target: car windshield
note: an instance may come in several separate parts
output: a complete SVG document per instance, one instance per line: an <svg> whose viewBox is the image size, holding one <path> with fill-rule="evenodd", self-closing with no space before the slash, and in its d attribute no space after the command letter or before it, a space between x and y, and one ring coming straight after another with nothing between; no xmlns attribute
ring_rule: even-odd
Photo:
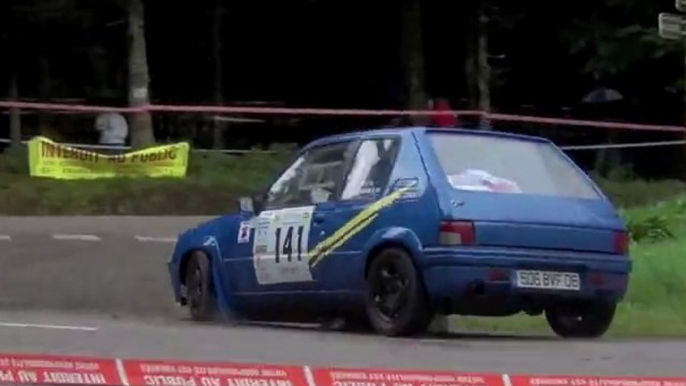
<svg viewBox="0 0 686 386"><path fill-rule="evenodd" d="M444 133L429 133L429 137L440 164L450 184L456 189L465 190L567 197L590 199L598 199L600 196L586 178L556 147L549 143L502 137L479 135Z"/></svg>

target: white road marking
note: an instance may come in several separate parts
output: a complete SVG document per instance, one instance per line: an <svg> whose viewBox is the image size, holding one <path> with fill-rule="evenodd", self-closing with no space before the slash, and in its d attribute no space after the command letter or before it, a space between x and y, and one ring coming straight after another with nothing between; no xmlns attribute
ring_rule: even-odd
<svg viewBox="0 0 686 386"><path fill-rule="evenodd" d="M53 233L52 238L56 240L65 240L88 241L101 241L101 238L97 236L93 235L85 234L54 234Z"/></svg>
<svg viewBox="0 0 686 386"><path fill-rule="evenodd" d="M7 235L0 235L0 241L11 241L11 236Z"/></svg>
<svg viewBox="0 0 686 386"><path fill-rule="evenodd" d="M88 331L98 331L98 328L94 327L82 326L56 325L46 324L18 323L4 322L0 322L0 327L6 327L29 328L51 329L60 330L65 330Z"/></svg>
<svg viewBox="0 0 686 386"><path fill-rule="evenodd" d="M149 242L170 243L174 243L176 242L176 238L168 237L159 237L141 236L135 235L135 239L141 242Z"/></svg>

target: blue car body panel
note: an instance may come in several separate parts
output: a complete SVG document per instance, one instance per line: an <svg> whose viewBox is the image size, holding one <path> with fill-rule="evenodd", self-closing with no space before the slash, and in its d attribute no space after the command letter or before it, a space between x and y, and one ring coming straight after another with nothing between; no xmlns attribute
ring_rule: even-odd
<svg viewBox="0 0 686 386"><path fill-rule="evenodd" d="M546 301L568 297L597 298L620 301L625 293L631 266L629 257L614 253L613 235L626 229L610 202L587 176L587 182L600 194L597 200L533 196L522 194L488 194L454 189L447 180L427 138L427 128L375 130L329 137L314 142L303 148L298 155L322 146L348 141L357 142L376 138L401 140L401 145L386 188L374 199L325 202L313 205L311 224L306 251L313 252L343 229L356 229L343 242L328 250L310 268L312 280L267 284L260 284L257 278L253 246L256 237L255 216L246 212L224 215L181 233L168 265L175 301L184 303L183 270L190 253L199 249L211 257L214 283L221 310L236 315L271 310L276 314L303 306L314 312L324 312L344 306L358 307L364 302L365 272L369 258L378 249L390 245L403 248L411 254L431 300L449 313L503 315L520 311L527 302ZM513 276L516 269L527 269L578 272L583 288L577 292L529 290L515 287ZM475 223L477 246L441 246L439 240L439 222L445 219L467 219ZM369 223L357 219L361 214L392 195L392 203L371 213L375 216ZM479 135L549 143L541 138L479 131ZM251 222L248 242L238 243L239 231L245 222ZM474 135L473 130L430 130L439 132ZM475 282L481 286L476 297L471 291Z"/></svg>

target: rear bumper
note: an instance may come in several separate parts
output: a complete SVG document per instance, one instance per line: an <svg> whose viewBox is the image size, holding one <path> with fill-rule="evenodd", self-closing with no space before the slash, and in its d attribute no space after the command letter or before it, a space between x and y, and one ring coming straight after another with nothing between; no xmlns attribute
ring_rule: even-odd
<svg viewBox="0 0 686 386"><path fill-rule="evenodd" d="M437 248L425 250L425 256L420 264L427 290L433 302L450 312L473 315L506 315L529 309L533 311L539 311L551 304L572 299L617 302L621 301L626 293L631 266L631 261L626 258L571 252L567 253L540 251L519 251L495 249L475 249L467 250L459 249ZM516 283L516 270L526 270L572 272L579 274L580 282L580 290L531 289L518 287Z"/></svg>

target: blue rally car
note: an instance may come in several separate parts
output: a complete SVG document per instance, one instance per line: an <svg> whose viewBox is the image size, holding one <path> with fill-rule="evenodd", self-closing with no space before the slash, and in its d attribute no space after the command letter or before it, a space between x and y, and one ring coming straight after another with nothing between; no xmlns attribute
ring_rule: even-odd
<svg viewBox="0 0 686 386"><path fill-rule="evenodd" d="M553 142L537 137L455 129L393 128L326 137L305 146L263 195L240 199L240 211L218 217L181 234L168 265L176 301L189 307L191 318L200 321L223 315L250 320L275 321L301 321L330 316L345 318L353 326L371 325L377 332L391 337L424 332L435 315L507 316L522 312L532 315L544 314L552 330L561 337L599 337L605 333L613 320L617 303L624 297L631 268L627 230L612 205L595 184Z"/></svg>

